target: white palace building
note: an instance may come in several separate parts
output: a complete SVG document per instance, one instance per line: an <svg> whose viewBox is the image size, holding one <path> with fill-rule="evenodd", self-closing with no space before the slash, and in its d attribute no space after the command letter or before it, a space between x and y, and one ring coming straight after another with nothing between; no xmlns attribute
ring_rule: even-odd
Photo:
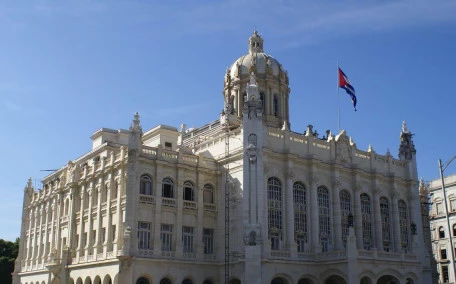
<svg viewBox="0 0 456 284"><path fill-rule="evenodd" d="M431 283L430 257L424 246L416 155L411 133L404 123L400 135L398 159L389 154L378 154L371 148L361 151L345 131L335 134L329 131L321 138L310 124L304 134L291 131L289 117L289 83L287 73L278 61L263 51L263 38L256 32L249 38L249 52L235 61L227 71L224 82L224 109L219 119L194 130L160 125L143 133L137 113L129 130L100 129L92 135L92 150L44 178L42 190L35 189L30 179L25 188L19 253L13 275L13 284L69 283L74 284L217 284L223 283L244 284L394 284Z"/></svg>

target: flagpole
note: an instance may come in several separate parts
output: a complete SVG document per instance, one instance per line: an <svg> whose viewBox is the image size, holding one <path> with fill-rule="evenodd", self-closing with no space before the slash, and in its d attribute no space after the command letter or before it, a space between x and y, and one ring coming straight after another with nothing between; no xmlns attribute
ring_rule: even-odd
<svg viewBox="0 0 456 284"><path fill-rule="evenodd" d="M338 104L338 134L340 131L340 99L339 88L340 90L339 85L339 64L337 59L337 77L336 84L337 88Z"/></svg>

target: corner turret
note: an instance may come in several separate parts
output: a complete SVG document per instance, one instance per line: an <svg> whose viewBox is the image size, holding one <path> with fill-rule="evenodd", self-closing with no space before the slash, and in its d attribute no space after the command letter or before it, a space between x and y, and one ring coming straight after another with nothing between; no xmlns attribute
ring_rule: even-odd
<svg viewBox="0 0 456 284"><path fill-rule="evenodd" d="M399 158L401 160L412 160L415 156L416 152L412 137L413 135L407 128L406 122L404 120L402 123L402 130L400 136Z"/></svg>

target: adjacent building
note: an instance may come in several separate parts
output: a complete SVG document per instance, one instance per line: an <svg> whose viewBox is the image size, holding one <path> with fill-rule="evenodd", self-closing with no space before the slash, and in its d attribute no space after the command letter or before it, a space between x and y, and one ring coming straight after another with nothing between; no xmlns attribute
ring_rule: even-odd
<svg viewBox="0 0 456 284"><path fill-rule="evenodd" d="M432 246L435 258L437 262L437 268L439 275L439 283L456 283L456 278L454 266L455 265L456 229L456 174L444 177L445 194L442 188L442 183L441 179L432 180L429 184L429 192L431 199L430 221L432 242Z"/></svg>
<svg viewBox="0 0 456 284"><path fill-rule="evenodd" d="M362 283L431 283L430 255L423 246L423 228L416 160L416 152L411 133L404 122L400 134L398 157L376 153L371 146L366 150L360 149L344 129L336 134L328 130L323 137L309 124L305 133L292 132L289 117L290 92L288 74L278 61L263 51L263 38L256 32L249 38L248 53L236 60L226 72L223 88L224 110L216 120L196 129L160 125L144 132L137 113L129 130L100 129L92 135L92 149L43 179L43 188L35 189L30 181L25 186L20 249L14 273L14 283L141 284L240 283L303 284Z"/></svg>

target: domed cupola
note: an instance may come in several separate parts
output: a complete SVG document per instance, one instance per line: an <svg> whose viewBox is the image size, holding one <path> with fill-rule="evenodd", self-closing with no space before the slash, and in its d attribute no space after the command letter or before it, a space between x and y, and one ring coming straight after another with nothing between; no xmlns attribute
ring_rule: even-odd
<svg viewBox="0 0 456 284"><path fill-rule="evenodd" d="M285 127L289 128L289 108L288 104L290 91L289 86L288 75L279 62L270 55L264 53L263 46L263 39L256 30L249 39L249 53L238 58L226 71L224 87L225 109L231 113L237 115L240 119L242 116L242 110L245 100L247 83L249 82L252 71L256 77L261 99L263 102L263 116L267 125L280 128Z"/></svg>

